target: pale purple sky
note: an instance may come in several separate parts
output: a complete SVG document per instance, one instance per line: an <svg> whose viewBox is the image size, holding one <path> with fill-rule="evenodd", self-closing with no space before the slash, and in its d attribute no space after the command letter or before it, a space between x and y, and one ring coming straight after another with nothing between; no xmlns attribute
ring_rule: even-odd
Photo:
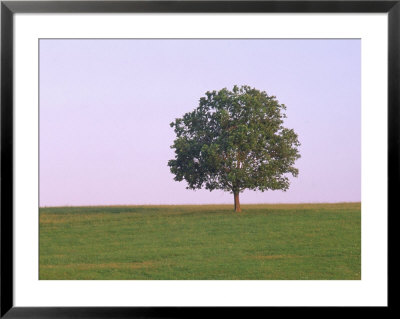
<svg viewBox="0 0 400 319"><path fill-rule="evenodd" d="M175 156L171 146L175 135L169 123L198 106L198 101L207 90L232 89L234 84L251 86L276 96L279 101L287 106L286 126L295 130L299 137L301 158L297 162L300 173L292 182L289 191L245 192L241 194L241 203L277 203L361 201L361 40L299 40L133 40L58 40L42 39L40 43L40 206L142 204L180 204L233 203L233 195L220 191L186 190L186 182L175 182L166 163Z"/></svg>

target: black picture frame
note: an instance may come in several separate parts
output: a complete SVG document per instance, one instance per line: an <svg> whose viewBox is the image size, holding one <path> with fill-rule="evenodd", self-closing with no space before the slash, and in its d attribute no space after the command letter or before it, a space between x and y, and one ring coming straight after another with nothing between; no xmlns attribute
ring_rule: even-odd
<svg viewBox="0 0 400 319"><path fill-rule="evenodd" d="M152 308L138 307L14 307L13 300L13 17L15 13L98 13L143 12L172 12L176 13L203 12L245 12L249 13L262 12L280 13L284 12L335 13L350 13L381 12L388 13L388 66L388 171L388 225L393 225L392 218L398 211L397 199L400 180L399 164L400 146L400 69L400 0L392 1L369 0L347 1L310 1L185 1L94 1L1 1L1 265L0 316L7 318L129 318L163 318L192 317L214 315L242 314L247 316L273 314L282 314L282 309L278 307L229 308L221 307L216 308L168 307L156 307ZM303 313L311 308L305 307L291 307L284 309ZM389 294L388 307L379 307L388 311L393 303ZM388 246L390 251L390 239L393 233L389 230ZM340 307L329 309L335 314ZM326 311L326 307L313 308ZM364 307L368 311L372 310Z"/></svg>

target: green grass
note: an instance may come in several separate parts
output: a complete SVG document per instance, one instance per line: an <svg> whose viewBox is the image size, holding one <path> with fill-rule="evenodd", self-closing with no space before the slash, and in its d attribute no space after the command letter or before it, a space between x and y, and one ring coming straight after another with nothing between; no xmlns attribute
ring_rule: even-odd
<svg viewBox="0 0 400 319"><path fill-rule="evenodd" d="M328 279L361 280L361 203L342 203L337 204L310 204L242 205L243 213L233 213L231 205L167 206L125 206L40 208L40 279L101 279L148 279L231 280L235 279L256 280L321 280Z"/></svg>

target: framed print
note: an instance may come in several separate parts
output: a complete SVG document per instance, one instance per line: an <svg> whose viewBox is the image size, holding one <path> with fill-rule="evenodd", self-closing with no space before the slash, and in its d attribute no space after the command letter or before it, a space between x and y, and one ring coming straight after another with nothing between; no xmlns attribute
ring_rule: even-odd
<svg viewBox="0 0 400 319"><path fill-rule="evenodd" d="M399 53L400 3L396 1L1 1L1 317L184 317L241 311L265 313L303 307L389 307L389 217L396 209L395 195L399 184Z"/></svg>

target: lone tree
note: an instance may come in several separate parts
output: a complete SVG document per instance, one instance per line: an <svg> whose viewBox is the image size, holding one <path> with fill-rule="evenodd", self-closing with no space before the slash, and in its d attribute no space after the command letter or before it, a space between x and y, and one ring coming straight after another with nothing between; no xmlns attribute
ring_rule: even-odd
<svg viewBox="0 0 400 319"><path fill-rule="evenodd" d="M288 172L296 177L299 170L293 166L295 162L300 156L298 150L299 143L297 135L292 129L288 129L283 126L283 119L287 117L283 112L287 107L283 104L279 104L275 96L270 96L265 92L246 86L239 87L235 85L231 91L225 88L219 91L206 92L205 97L201 97L197 108L172 122L169 126L174 127L176 138L171 148L175 150L175 158L168 162L171 172L175 175L174 180L179 181L185 180L188 184L187 189L199 189L203 187L209 190L220 189L234 194L234 207L236 212L241 212L239 197L240 192L246 189L265 191L266 190L287 190L289 186Z"/></svg>

